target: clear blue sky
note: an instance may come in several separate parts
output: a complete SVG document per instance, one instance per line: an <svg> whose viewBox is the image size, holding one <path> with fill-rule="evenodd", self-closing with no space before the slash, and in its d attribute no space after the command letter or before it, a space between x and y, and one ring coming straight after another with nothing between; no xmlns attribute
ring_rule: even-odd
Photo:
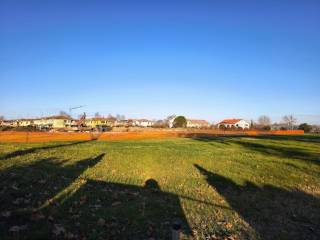
<svg viewBox="0 0 320 240"><path fill-rule="evenodd" d="M84 1L27 1L1 0L0 5L0 80L1 84L0 105L0 114L9 118L38 116L56 113L60 110L68 110L70 106L87 105L73 114L83 111L92 114L98 111L103 114L118 113L131 117L163 118L170 114L182 114L191 118L200 118L215 121L228 117L256 118L262 114L267 114L274 120L278 120L282 115L292 113L301 116L320 115L320 0L259 1L187 1Z"/></svg>

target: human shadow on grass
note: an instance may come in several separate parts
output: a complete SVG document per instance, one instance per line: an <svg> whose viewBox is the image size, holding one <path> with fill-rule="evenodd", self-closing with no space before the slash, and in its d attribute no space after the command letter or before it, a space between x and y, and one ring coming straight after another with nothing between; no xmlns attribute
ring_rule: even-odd
<svg viewBox="0 0 320 240"><path fill-rule="evenodd" d="M18 237L11 235L19 231L19 227L28 228L31 232L36 230L38 226L32 221L35 219L44 220L41 215L37 215L37 210L47 202L54 205L58 203L51 199L77 179L81 174L89 168L94 166L104 157L104 153L93 158L89 158L78 161L73 164L68 164L68 161L59 161L58 159L50 158L39 160L31 164L27 164L22 166L14 166L0 172L0 238L2 239ZM35 239L32 235L19 237L21 239ZM16 225L16 229L12 228Z"/></svg>
<svg viewBox="0 0 320 240"><path fill-rule="evenodd" d="M181 225L182 231L185 235L189 235L191 231L180 203L179 197L175 194L162 191L156 180L152 179L148 179L142 187L128 184L115 183L93 180L89 180L84 184L74 193L61 200L63 204L59 206L50 206L45 210L56 219L58 223L65 227L69 231L77 238L83 238L94 239L98 238L105 239L171 239L171 227L173 222L178 221ZM62 238L66 236L65 232L61 232L58 237Z"/></svg>
<svg viewBox="0 0 320 240"><path fill-rule="evenodd" d="M32 164L6 169L0 173L0 239L96 239L100 238L107 239L169 239L171 235L171 226L174 221L180 221L184 234L190 235L190 229L180 202L179 195L162 191L156 180L152 179L147 180L143 186L139 186L88 179L85 175L79 176L89 167L93 167L103 158L104 153L96 157L82 160L69 165L69 161L60 161L56 159L49 159L39 160Z"/></svg>
<svg viewBox="0 0 320 240"><path fill-rule="evenodd" d="M195 166L206 179L207 183L216 190L243 219L253 228L260 238L265 240L278 239L302 239L313 240L320 239L320 199L316 197L299 190L293 190L291 191L270 185L259 186L249 181L246 182L245 185L240 185L228 178L212 172L208 171L195 163Z"/></svg>
<svg viewBox="0 0 320 240"><path fill-rule="evenodd" d="M36 151L43 150L53 149L58 148L71 146L80 144L92 141L95 141L93 140L87 140L85 141L79 141L65 144L59 144L47 146L31 148L23 150L19 150L3 155L5 156L0 157L0 160L4 160L12 158L19 156L27 155L28 154L35 153Z"/></svg>

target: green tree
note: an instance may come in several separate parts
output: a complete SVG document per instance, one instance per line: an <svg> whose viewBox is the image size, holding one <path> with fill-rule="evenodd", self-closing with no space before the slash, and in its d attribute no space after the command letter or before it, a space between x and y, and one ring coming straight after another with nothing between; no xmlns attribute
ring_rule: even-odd
<svg viewBox="0 0 320 240"><path fill-rule="evenodd" d="M187 124L187 121L185 117L183 116L178 116L174 119L173 126L173 127L178 128L185 128Z"/></svg>
<svg viewBox="0 0 320 240"><path fill-rule="evenodd" d="M224 130L228 129L227 128L224 124L220 124L222 125L219 125L219 129Z"/></svg>
<svg viewBox="0 0 320 240"><path fill-rule="evenodd" d="M303 123L299 125L298 129L301 130L305 130L303 131L307 133L311 131L312 127L312 126L306 123Z"/></svg>

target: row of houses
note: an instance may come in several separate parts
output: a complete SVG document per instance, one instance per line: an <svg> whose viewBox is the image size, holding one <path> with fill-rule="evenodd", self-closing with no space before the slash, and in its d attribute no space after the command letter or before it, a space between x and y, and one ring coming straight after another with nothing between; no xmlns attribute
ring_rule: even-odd
<svg viewBox="0 0 320 240"><path fill-rule="evenodd" d="M42 117L44 118L26 119L8 120L4 120L1 122L1 126L16 127L26 127L35 126L41 129L42 128L53 128L57 129L62 128L70 128L77 127L78 120L76 120L67 116L59 115L58 116Z"/></svg>
<svg viewBox="0 0 320 240"><path fill-rule="evenodd" d="M151 127L156 126L157 121L150 120L146 119L138 119L118 120L112 117L96 117L84 119L83 121L71 118L71 117L63 115L54 116L32 119L28 119L8 120L0 122L1 126L18 127L30 127L28 126L36 127L40 129L58 129L79 130L80 125L83 127L90 129L112 127ZM245 129L250 127L249 123L242 119L226 119L216 125L220 128L223 126L226 128L240 128ZM206 120L186 119L186 128L209 128L213 125ZM169 128L172 128L175 117L174 116L166 120Z"/></svg>

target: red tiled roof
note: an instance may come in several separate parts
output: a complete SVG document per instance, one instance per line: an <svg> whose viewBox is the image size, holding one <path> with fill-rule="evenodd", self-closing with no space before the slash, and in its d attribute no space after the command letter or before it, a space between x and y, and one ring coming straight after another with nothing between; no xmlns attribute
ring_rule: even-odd
<svg viewBox="0 0 320 240"><path fill-rule="evenodd" d="M68 116L62 115L58 115L56 116L51 116L43 118L44 119L61 119L72 120L72 118Z"/></svg>
<svg viewBox="0 0 320 240"><path fill-rule="evenodd" d="M151 122L151 120L145 119L129 119L129 121L133 121L142 122Z"/></svg>
<svg viewBox="0 0 320 240"><path fill-rule="evenodd" d="M94 117L90 119L87 120L101 121L99 120L106 121L116 121L116 119L111 117L106 117L108 118L102 117Z"/></svg>
<svg viewBox="0 0 320 240"><path fill-rule="evenodd" d="M221 122L219 123L222 124L235 124L241 120L243 119L225 119Z"/></svg>

